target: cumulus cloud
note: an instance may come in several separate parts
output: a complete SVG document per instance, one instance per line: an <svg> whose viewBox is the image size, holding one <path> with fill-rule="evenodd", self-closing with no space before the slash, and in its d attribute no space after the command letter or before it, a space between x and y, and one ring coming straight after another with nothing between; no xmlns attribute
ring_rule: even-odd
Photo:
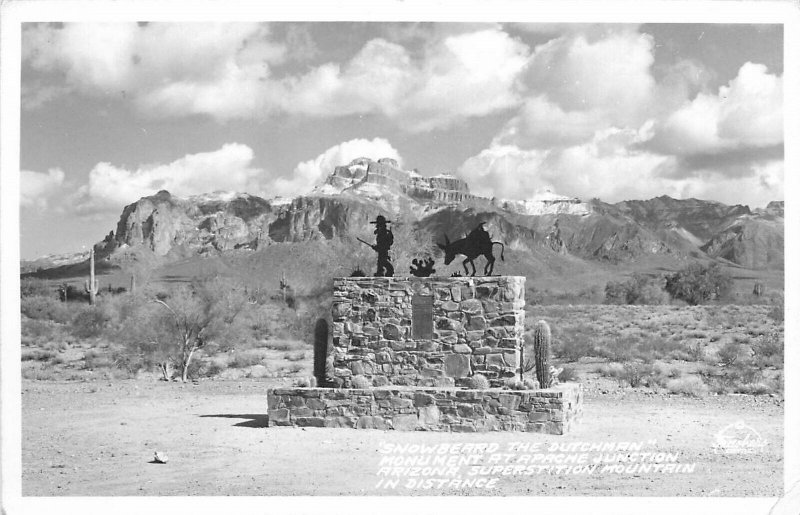
<svg viewBox="0 0 800 515"><path fill-rule="evenodd" d="M459 175L469 181L472 189L479 194L519 200L533 197L541 190L548 189L557 193L586 199L597 198L610 202L634 199L645 199L665 194L677 198L697 198L717 200L731 204L743 203L755 207L783 198L783 159L770 159L748 163L744 172L734 175L730 174L726 168L713 165L695 170L693 174L685 174L681 168L685 165L679 157L659 154L643 148L641 144L652 136L653 124L647 123L637 130L613 128L597 132L590 142L561 148L527 150L511 145L493 145L467 160L459 169Z"/></svg>
<svg viewBox="0 0 800 515"><path fill-rule="evenodd" d="M519 105L518 78L528 59L528 47L497 28L448 35L428 46L420 59L414 57L405 46L379 38L367 42L353 58L344 64L327 63L302 76L285 79L282 83L284 90L282 108L287 111L320 116L339 116L353 114L378 113L396 121L402 128L414 132L443 128L470 117L481 116Z"/></svg>
<svg viewBox="0 0 800 515"><path fill-rule="evenodd" d="M348 164L353 160L360 157L366 157L376 160L385 157L395 159L402 167L402 159L396 149L384 138L375 138L371 140L356 139L341 143L330 148L315 158L298 164L289 178L278 178L273 181L269 189L274 194L285 196L297 195L307 192L333 171L335 167Z"/></svg>
<svg viewBox="0 0 800 515"><path fill-rule="evenodd" d="M717 153L743 147L766 147L783 143L783 79L767 72L766 66L748 62L741 67L736 78L720 88L717 94L701 93L665 118L659 126L653 141L654 148L666 153L685 155L708 153Z"/></svg>
<svg viewBox="0 0 800 515"><path fill-rule="evenodd" d="M518 112L499 131L485 150L467 160L458 170L479 193L514 199L530 198L544 188L566 195L615 201L666 194L680 198L693 196L756 206L783 197L782 164L782 78L769 73L764 65L745 63L732 81L711 93L707 88L715 73L696 60L682 59L654 67L654 38L626 27L590 32L557 27L514 27L525 30L552 33L554 37L534 50L525 73L526 97Z"/></svg>
<svg viewBox="0 0 800 515"><path fill-rule="evenodd" d="M85 94L105 96L126 94L142 112L155 116L193 114L208 114L222 119L247 116L259 107L261 83L269 77L269 66L285 60L286 48L281 44L270 41L268 26L254 23L186 23L182 24L162 23L67 23L60 26L35 24L23 30L23 61L33 69L42 72L57 72L63 75L67 87Z"/></svg>
<svg viewBox="0 0 800 515"><path fill-rule="evenodd" d="M357 157L368 157L376 160L385 157L392 158L403 164L398 151L384 138L375 138L371 140L355 139L333 146L315 158L299 163L289 176L277 176L269 171L253 166L254 152L246 145L231 142L214 151L190 154L165 164L140 165L134 169L121 167L105 162L97 163L89 173L88 181L69 196L77 213L84 215L118 211L121 207L144 197L165 189L174 195L183 197L219 191L245 192L265 197L301 195L307 193L337 166L347 164ZM49 174L23 172L22 203L26 205L45 201L46 196L58 191L65 176L60 170L51 170Z"/></svg>
<svg viewBox="0 0 800 515"><path fill-rule="evenodd" d="M607 200L619 200L664 194L666 179L654 180L660 168L669 164L670 158L643 151L632 150L638 142L649 137L650 124L646 124L638 130L622 129L610 129L596 133L590 142L565 148L541 149L522 149L513 145L494 145L469 159L459 168L459 174L470 182L471 188L480 194L518 200L530 198L541 190L548 189L557 193L586 199L597 197Z"/></svg>
<svg viewBox="0 0 800 515"><path fill-rule="evenodd" d="M766 206L770 201L779 200L784 200L785 191L784 186L784 160L768 160L768 161L752 163L750 167L750 173L732 177L713 168L704 170L695 176L678 181L682 186L680 193L685 198L713 199L728 204L745 204L753 208Z"/></svg>
<svg viewBox="0 0 800 515"><path fill-rule="evenodd" d="M24 170L20 171L20 205L23 207L33 207L39 209L43 209L47 207L51 198L61 191L65 176L64 172L60 169L51 169L46 173Z"/></svg>
<svg viewBox="0 0 800 515"><path fill-rule="evenodd" d="M545 92L548 98L566 110L580 110L607 109L613 120L615 111L620 116L629 116L636 113L650 98L655 82L650 71L653 61L653 41L651 35L626 30L608 34L603 38L592 41L582 34L554 39L536 48L526 75L527 82L532 89Z"/></svg>
<svg viewBox="0 0 800 515"><path fill-rule="evenodd" d="M556 146L568 146L581 143L591 139L597 130L608 127L609 123L599 111L566 111L542 95L538 95L527 99L517 115L507 122L495 139L497 144L520 146L526 148L548 148Z"/></svg>
<svg viewBox="0 0 800 515"><path fill-rule="evenodd" d="M232 143L226 145L215 151L187 155L170 163L145 166L132 170L118 167L110 163L100 162L90 171L88 183L79 189L77 195L79 205L78 210L85 213L106 210L115 210L144 196L151 195L161 190L166 190L175 195L188 196L221 190L230 191L260 192L263 170L252 167L253 151L246 145Z"/></svg>
<svg viewBox="0 0 800 515"><path fill-rule="evenodd" d="M24 62L33 70L63 74L66 84L74 91L96 96L126 95L143 114L158 117L204 114L221 120L259 118L277 111L319 117L329 117L373 113L385 115L410 131L424 131L445 127L470 117L485 115L520 104L517 80L529 57L529 48L496 26L464 32L434 31L432 37L418 52L381 38L371 39L350 59L322 64L302 73L275 78L271 70L281 64L313 55L313 43L304 38L299 54L289 47L298 32L283 35L288 43L276 42L267 24L79 24L68 23L60 27L36 24L24 30ZM25 106L42 104L43 95L35 88Z"/></svg>
<svg viewBox="0 0 800 515"><path fill-rule="evenodd" d="M638 127L653 115L657 90L651 69L653 62L653 42L651 36L636 32L634 27L608 27L600 34L570 31L536 47L524 74L524 81L527 88L526 98L520 111L507 123L496 137L495 144L515 146L526 149L570 146L590 141L596 133L613 127L622 128Z"/></svg>

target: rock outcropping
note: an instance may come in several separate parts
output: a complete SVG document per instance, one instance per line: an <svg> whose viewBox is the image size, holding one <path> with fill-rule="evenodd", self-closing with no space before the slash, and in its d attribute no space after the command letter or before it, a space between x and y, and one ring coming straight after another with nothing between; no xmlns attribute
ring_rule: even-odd
<svg viewBox="0 0 800 515"><path fill-rule="evenodd" d="M359 158L352 161L349 165L336 167L323 185L315 189L311 194L330 195L339 195L347 193L366 193L377 191L379 195L402 195L419 201L453 203L476 199L470 192L466 182L451 175L443 174L427 178L414 171L401 170L396 160L386 158L380 159L376 162L366 158ZM370 185L376 185L381 188L370 188Z"/></svg>

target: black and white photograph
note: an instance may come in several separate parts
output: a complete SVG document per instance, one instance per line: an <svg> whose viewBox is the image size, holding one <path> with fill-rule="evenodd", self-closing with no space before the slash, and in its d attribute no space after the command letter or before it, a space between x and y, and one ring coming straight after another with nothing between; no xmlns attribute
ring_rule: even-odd
<svg viewBox="0 0 800 515"><path fill-rule="evenodd" d="M234 505L255 513L274 512L557 510L566 513L706 512L800 514L796 403L796 319L797 213L791 199L797 171L797 53L798 5L792 2L655 2L562 5L508 1L496 4L392 2L258 6L176 2L169 11L127 2L4 2L3 40L2 291L4 513L79 510L216 511Z"/></svg>

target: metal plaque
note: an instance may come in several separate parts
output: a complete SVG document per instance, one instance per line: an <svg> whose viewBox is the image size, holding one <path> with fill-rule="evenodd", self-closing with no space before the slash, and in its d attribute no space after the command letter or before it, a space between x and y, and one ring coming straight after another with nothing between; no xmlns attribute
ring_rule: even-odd
<svg viewBox="0 0 800 515"><path fill-rule="evenodd" d="M412 338L429 340L433 338L433 296L427 295L413 295L412 300Z"/></svg>

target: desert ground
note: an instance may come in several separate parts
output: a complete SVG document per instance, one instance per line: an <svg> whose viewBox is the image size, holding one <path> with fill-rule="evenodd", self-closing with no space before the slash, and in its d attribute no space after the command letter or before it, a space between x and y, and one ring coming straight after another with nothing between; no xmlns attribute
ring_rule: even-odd
<svg viewBox="0 0 800 515"><path fill-rule="evenodd" d="M585 407L579 422L569 434L561 436L521 433L470 434L315 428L267 427L266 388L288 383L284 380L205 380L185 384L152 380L22 381L22 495L43 496L312 495L444 495L519 496L533 495L652 496L781 496L783 487L783 402L779 397L732 394L695 398L624 387L601 377L585 380ZM505 446L513 442L552 444L623 442L654 442L649 451L679 454L679 464L697 463L692 474L666 473L567 475L498 476L494 489L410 488L404 480L394 489L378 489L381 451L387 444L496 443ZM753 454L714 453L714 435L725 427L741 421L756 430L768 444ZM168 456L167 464L153 463L155 450Z"/></svg>
<svg viewBox="0 0 800 515"><path fill-rule="evenodd" d="M24 496L180 496L184 495L289 496L313 495L488 496L599 496L766 497L783 494L783 303L759 297L746 304L718 303L701 306L665 305L543 304L531 290L525 318L527 327L544 318L553 328L553 359L562 381L580 381L585 393L583 412L573 430L562 436L521 433L450 433L311 428L267 427L267 388L293 385L311 376L314 350L307 330L327 307L304 301L292 307L272 298L242 319L237 341L203 348L196 357L187 382L161 381L151 361L141 361L142 349L125 342L130 296L110 296L93 307L78 302L59 302L50 285L32 284L22 294L22 492ZM386 446L425 444L497 444L502 449L518 443L529 445L612 444L642 443L648 453L674 456L678 464L690 467L679 473L635 471L514 475L492 472L492 488L444 486L423 489L408 476L388 487L380 473ZM714 451L718 433L738 423L752 429L764 445L747 454ZM169 456L166 464L153 461L155 451ZM469 466L458 471L468 478ZM487 454L478 465L489 464Z"/></svg>

